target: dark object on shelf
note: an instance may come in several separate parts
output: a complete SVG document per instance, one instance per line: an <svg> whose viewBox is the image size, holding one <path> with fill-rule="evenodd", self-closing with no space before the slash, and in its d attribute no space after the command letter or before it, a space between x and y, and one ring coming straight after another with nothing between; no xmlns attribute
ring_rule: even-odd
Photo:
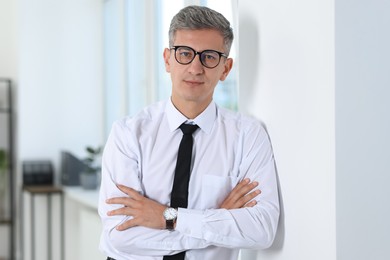
<svg viewBox="0 0 390 260"><path fill-rule="evenodd" d="M81 160L79 159L71 153L67 151L62 151L61 154L61 182L63 185L70 186L79 186L80 184L80 178L81 172L85 171L87 169L87 165Z"/></svg>
<svg viewBox="0 0 390 260"><path fill-rule="evenodd" d="M53 167L51 162L49 161L27 161L23 162L23 185L52 185L53 183Z"/></svg>

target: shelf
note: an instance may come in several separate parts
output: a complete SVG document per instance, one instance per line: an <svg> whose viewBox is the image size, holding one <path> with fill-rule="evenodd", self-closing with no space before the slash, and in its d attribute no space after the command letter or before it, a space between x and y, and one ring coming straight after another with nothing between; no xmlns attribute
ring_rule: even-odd
<svg viewBox="0 0 390 260"><path fill-rule="evenodd" d="M75 187L63 187L64 192L68 198L70 198L79 203L82 205L86 206L93 209L98 209L99 191L98 189L94 190L86 190L78 186Z"/></svg>
<svg viewBox="0 0 390 260"><path fill-rule="evenodd" d="M10 219L0 219L0 225L7 225L12 224L12 220Z"/></svg>
<svg viewBox="0 0 390 260"><path fill-rule="evenodd" d="M0 226L6 226L10 228L9 237L6 242L9 246L9 253L5 256L1 255L0 260L4 259L15 260L15 221L15 197L14 186L15 182L14 161L14 126L12 94L12 83L10 79L0 78L0 114L1 118L0 127L0 141L2 145L1 149L5 149L7 153L7 163L6 174L7 184L6 195L1 199L7 198L8 203L3 204L7 207L3 209L6 214L1 213L0 220ZM1 241L3 244L5 241Z"/></svg>
<svg viewBox="0 0 390 260"><path fill-rule="evenodd" d="M38 185L34 186L23 186L23 190L31 193L38 194L58 193L62 193L62 188L57 186L49 185Z"/></svg>

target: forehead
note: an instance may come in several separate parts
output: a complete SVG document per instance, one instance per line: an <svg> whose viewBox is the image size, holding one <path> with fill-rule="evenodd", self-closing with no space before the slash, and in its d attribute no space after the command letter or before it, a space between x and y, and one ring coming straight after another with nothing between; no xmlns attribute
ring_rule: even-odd
<svg viewBox="0 0 390 260"><path fill-rule="evenodd" d="M224 43L223 38L220 32L216 30L210 29L203 29L201 30L180 30L176 31L174 42L174 45L183 45L191 47L197 51L201 51L206 49L210 49L217 50L223 52L224 50Z"/></svg>

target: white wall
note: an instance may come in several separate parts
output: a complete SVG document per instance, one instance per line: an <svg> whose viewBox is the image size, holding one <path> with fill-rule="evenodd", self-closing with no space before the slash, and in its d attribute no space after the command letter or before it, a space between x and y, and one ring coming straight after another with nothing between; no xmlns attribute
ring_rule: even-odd
<svg viewBox="0 0 390 260"><path fill-rule="evenodd" d="M84 149L86 145L98 145L104 143L103 128L103 68L102 1L88 0L83 1L71 0L67 1L39 0L34 1L24 0L0 0L0 77L8 77L12 79L15 87L16 144L18 176L18 191L21 183L20 161L32 159L51 159L58 170L61 149L67 149L80 156L85 156ZM18 243L17 258L21 256L20 248ZM17 237L20 233L18 228Z"/></svg>
<svg viewBox="0 0 390 260"><path fill-rule="evenodd" d="M271 259L330 260L336 258L335 180L335 163L334 68L334 2L326 0L295 0L261 1L239 0L239 69L240 109L262 119L267 126L273 145L281 187L281 191L284 207L284 215L276 243L272 249L260 252L246 252L249 259Z"/></svg>
<svg viewBox="0 0 390 260"><path fill-rule="evenodd" d="M86 155L84 148L88 145L104 145L103 132L103 80L103 23L102 2L93 0L80 1L76 0L63 1L43 0L30 1L26 0L19 0L18 11L18 44L18 104L17 112L18 118L18 157L19 161L35 159L50 159L55 163L57 179L59 181L60 150L68 150L81 157ZM42 244L37 243L36 256L44 255L46 249ZM37 236L37 241L41 241L46 232L42 229L41 237ZM24 255L29 256L30 252L25 250ZM38 214L35 219L41 219Z"/></svg>
<svg viewBox="0 0 390 260"><path fill-rule="evenodd" d="M390 36L389 32L390 18L390 2L377 0L358 0L352 1L336 0L336 125L337 213L337 258L361 260L366 259L385 260L390 258L390 242L389 238L390 228L390 204L388 200L390 196L390 190L388 186L390 182L390 140L389 136L390 130L390 48Z"/></svg>
<svg viewBox="0 0 390 260"><path fill-rule="evenodd" d="M103 88L102 7L102 2L92 0L84 1L20 0L19 7L19 85L18 134L20 159L48 158L57 161L60 149L68 149L84 156L84 149L86 145L97 145L103 143Z"/></svg>
<svg viewBox="0 0 390 260"><path fill-rule="evenodd" d="M17 30L16 1L6 1L2 0L0 3L0 67L0 77L7 78L15 78L17 74Z"/></svg>
<svg viewBox="0 0 390 260"><path fill-rule="evenodd" d="M384 260L390 258L388 235L390 231L390 205L387 200L390 196L390 189L386 186L390 181L389 169L390 125L390 88L389 66L390 54L390 37L388 33L390 2L362 0L355 1L335 0L259 1L239 0L240 32L240 105L241 109L265 121L273 143L281 186L284 209L281 228L274 247L262 252L243 252L245 259L293 259L312 260L349 259L360 260L367 259Z"/></svg>

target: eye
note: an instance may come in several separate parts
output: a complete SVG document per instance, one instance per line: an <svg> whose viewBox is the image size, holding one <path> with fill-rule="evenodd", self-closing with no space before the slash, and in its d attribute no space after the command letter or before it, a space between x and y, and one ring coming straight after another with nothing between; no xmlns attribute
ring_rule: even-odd
<svg viewBox="0 0 390 260"><path fill-rule="evenodd" d="M191 53L188 51L181 51L179 52L180 56L187 57L191 56Z"/></svg>
<svg viewBox="0 0 390 260"><path fill-rule="evenodd" d="M192 59L192 58L194 55L193 51L191 49L185 48L179 48L177 51L180 58L188 59Z"/></svg>
<svg viewBox="0 0 390 260"><path fill-rule="evenodd" d="M207 61L213 61L218 60L219 56L218 53L212 52L207 52L203 54L203 59Z"/></svg>

